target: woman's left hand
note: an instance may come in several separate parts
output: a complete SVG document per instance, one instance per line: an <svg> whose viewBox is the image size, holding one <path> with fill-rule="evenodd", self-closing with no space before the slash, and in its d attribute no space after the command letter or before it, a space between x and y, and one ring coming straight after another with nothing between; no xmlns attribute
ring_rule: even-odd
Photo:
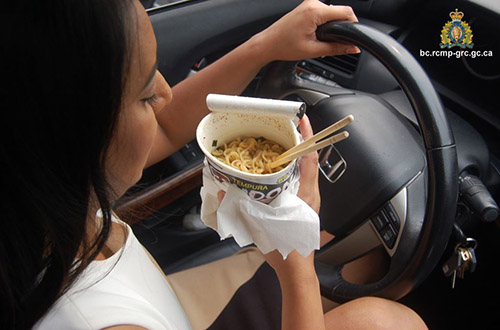
<svg viewBox="0 0 500 330"><path fill-rule="evenodd" d="M330 55L337 55L351 53L359 53L359 49L354 46L341 43L319 41L316 37L316 31L318 26L330 21L346 21L357 22L358 20L351 7L347 6L332 6L326 5L317 0L305 0L303 3L276 22L267 29L255 36L265 52L268 61L280 60L289 61L295 61L307 58L312 58Z"/></svg>

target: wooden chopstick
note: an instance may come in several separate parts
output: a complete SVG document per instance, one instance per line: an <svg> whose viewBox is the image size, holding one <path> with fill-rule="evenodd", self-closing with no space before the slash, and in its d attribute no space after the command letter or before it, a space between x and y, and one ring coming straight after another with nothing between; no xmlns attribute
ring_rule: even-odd
<svg viewBox="0 0 500 330"><path fill-rule="evenodd" d="M308 153L312 152L343 140L349 137L349 133L346 131L337 134L332 137L318 143L310 145L303 146L304 143L299 144L304 147L299 149L288 155L279 159L278 158L270 164L270 167L273 168L281 165L291 161Z"/></svg>
<svg viewBox="0 0 500 330"><path fill-rule="evenodd" d="M291 148L276 158L276 161L283 158L288 156L288 155L308 146L313 144L318 141L339 130L351 123L354 119L353 115L348 115L342 119L317 133L307 140Z"/></svg>

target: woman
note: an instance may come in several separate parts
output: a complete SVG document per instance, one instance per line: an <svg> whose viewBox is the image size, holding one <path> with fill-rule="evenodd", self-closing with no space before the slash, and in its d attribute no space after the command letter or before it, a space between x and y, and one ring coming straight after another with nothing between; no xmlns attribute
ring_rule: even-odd
<svg viewBox="0 0 500 330"><path fill-rule="evenodd" d="M295 60L323 55L357 52L352 46L317 42L313 34L318 25L331 20L357 20L350 7L328 7L315 0L307 0L294 11L223 58L177 86L172 91L156 67L156 41L147 15L138 0L8 1L0 15L1 46L2 102L3 123L1 153L2 165L1 184L5 194L0 203L3 211L0 238L0 283L1 309L0 329L181 329L191 327L172 290L127 226L111 216L111 204L141 177L143 168L168 156L193 138L196 125L207 112L203 99L209 93L239 94L263 65L273 60ZM274 252L265 257L278 274L283 294L283 328L318 329L329 327L367 326L374 329L380 320L395 326L425 327L422 321L405 306L379 299L362 299L344 305L323 317L317 279L311 256L305 259L293 252L285 262ZM317 211L319 207L316 155L312 154L302 160L302 185L299 194ZM305 138L312 133L306 120L301 126ZM178 115L189 111L189 116Z"/></svg>

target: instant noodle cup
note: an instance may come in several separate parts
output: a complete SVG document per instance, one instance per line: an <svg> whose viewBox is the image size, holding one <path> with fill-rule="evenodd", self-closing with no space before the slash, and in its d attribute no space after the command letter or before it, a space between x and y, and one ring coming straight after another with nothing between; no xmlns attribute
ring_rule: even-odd
<svg viewBox="0 0 500 330"><path fill-rule="evenodd" d="M206 164L212 178L222 190L226 191L229 184L234 184L246 192L251 199L269 203L287 189L293 179L298 179L298 170L297 161L294 160L281 170L270 174L255 174L244 172L224 163L210 153L225 143L230 143L238 138L261 137L278 143L287 150L300 143L301 137L293 121L283 116L265 116L261 114L221 112L213 112L202 119L197 128L196 135L198 144L206 157Z"/></svg>

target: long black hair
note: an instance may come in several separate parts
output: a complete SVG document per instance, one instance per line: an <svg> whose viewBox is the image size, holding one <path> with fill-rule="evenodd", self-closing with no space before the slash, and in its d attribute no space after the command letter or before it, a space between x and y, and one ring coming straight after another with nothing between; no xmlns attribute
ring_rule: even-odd
<svg viewBox="0 0 500 330"><path fill-rule="evenodd" d="M110 232L111 197L105 171L105 155L117 121L131 51L130 32L135 25L131 20L134 4L129 0L25 0L3 2L0 17L0 94L0 185L2 193L0 199L0 329L29 329L42 317L100 251ZM102 209L104 221L95 240L86 239L87 221L91 217L89 204L93 201Z"/></svg>

